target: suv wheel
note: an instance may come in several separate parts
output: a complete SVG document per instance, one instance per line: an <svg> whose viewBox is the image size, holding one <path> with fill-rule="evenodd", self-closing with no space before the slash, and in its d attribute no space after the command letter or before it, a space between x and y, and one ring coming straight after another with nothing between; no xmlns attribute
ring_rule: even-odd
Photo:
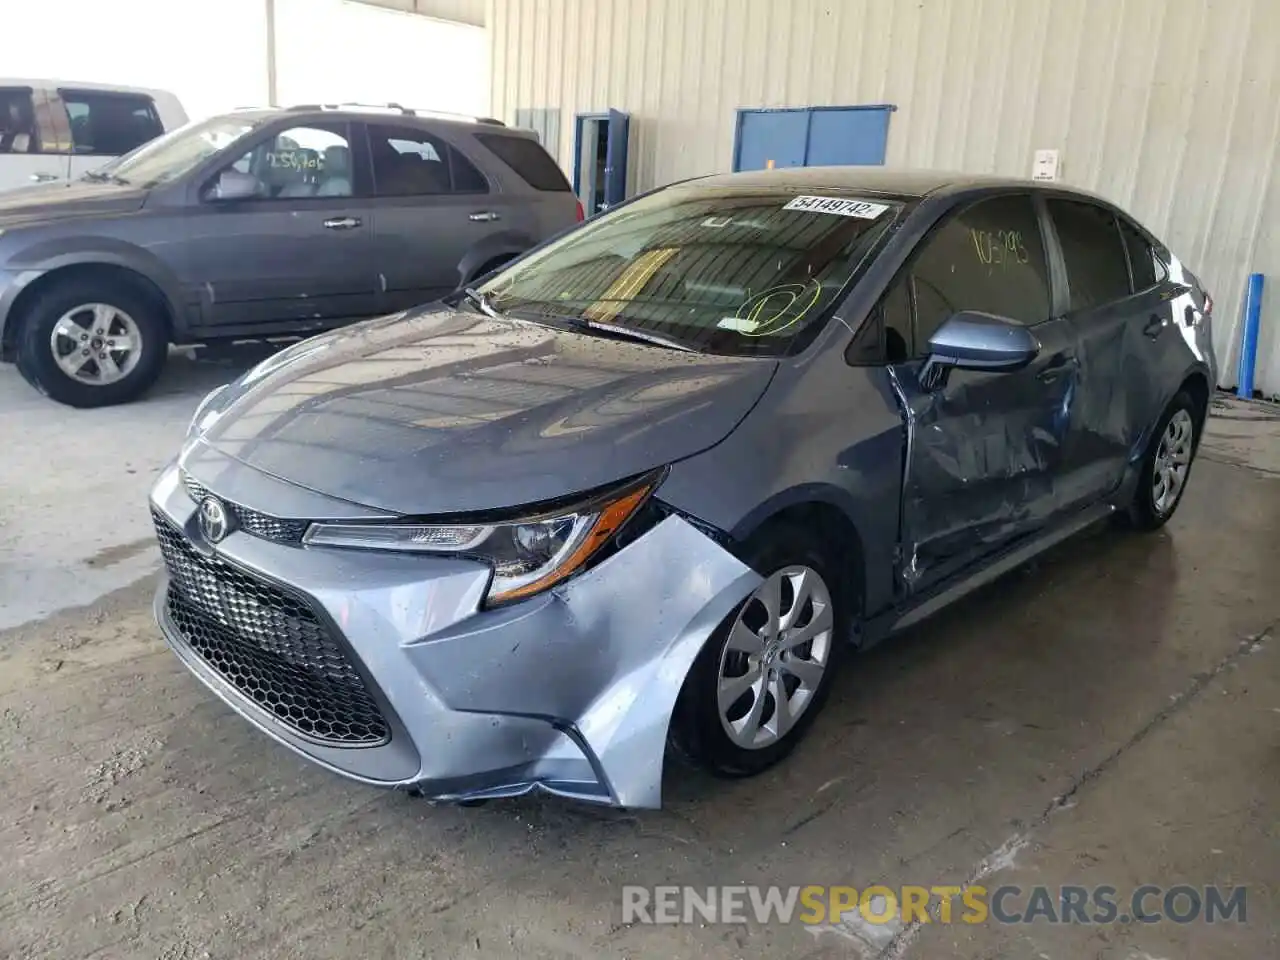
<svg viewBox="0 0 1280 960"><path fill-rule="evenodd" d="M27 315L19 340L18 365L25 378L41 391L58 402L81 408L99 407L131 401L148 389L159 376L168 348L166 325L153 303L126 285L77 279L41 294Z"/></svg>
<svg viewBox="0 0 1280 960"><path fill-rule="evenodd" d="M800 530L774 527L748 554L747 561L764 576L764 582L719 626L699 655L686 680L673 717L672 742L679 752L716 775L731 777L754 776L784 759L803 737L825 701L846 638L849 612L841 599L834 569Z"/></svg>

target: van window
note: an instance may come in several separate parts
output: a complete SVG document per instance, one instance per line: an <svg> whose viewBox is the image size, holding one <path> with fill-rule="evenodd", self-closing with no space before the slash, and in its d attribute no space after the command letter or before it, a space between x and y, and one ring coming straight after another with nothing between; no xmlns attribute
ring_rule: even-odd
<svg viewBox="0 0 1280 960"><path fill-rule="evenodd" d="M120 156L160 135L164 131L153 100L148 96L104 91L81 91L64 89L59 92L68 113L75 153L85 155Z"/></svg>
<svg viewBox="0 0 1280 960"><path fill-rule="evenodd" d="M0 88L0 154L32 154L41 152L32 98L32 91L27 88Z"/></svg>

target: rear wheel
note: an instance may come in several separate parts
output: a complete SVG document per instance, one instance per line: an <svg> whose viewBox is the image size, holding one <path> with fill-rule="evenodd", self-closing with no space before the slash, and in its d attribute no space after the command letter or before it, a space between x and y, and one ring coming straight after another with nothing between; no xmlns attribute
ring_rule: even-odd
<svg viewBox="0 0 1280 960"><path fill-rule="evenodd" d="M72 280L42 293L27 314L19 336L18 365L25 378L50 398L73 407L88 408L123 403L136 398L153 384L162 369L168 345L166 326L153 301L127 285L93 280Z"/></svg>
<svg viewBox="0 0 1280 960"><path fill-rule="evenodd" d="M1200 412L1191 397L1186 392L1180 392L1173 399L1159 422L1142 465L1137 488L1125 518L1130 526L1140 530L1154 530L1162 526L1172 517L1183 495L1196 450L1201 422Z"/></svg>
<svg viewBox="0 0 1280 960"><path fill-rule="evenodd" d="M765 580L719 627L698 656L682 690L673 719L672 740L685 756L719 776L742 777L759 773L785 758L803 737L825 701L845 637L848 613L841 601L833 568L798 529L777 528L746 558Z"/></svg>

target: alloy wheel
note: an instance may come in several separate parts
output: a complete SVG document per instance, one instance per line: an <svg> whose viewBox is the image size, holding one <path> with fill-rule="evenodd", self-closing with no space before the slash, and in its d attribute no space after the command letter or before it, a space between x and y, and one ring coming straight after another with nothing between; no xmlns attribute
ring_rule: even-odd
<svg viewBox="0 0 1280 960"><path fill-rule="evenodd" d="M1176 411L1167 425L1158 446L1154 463L1152 485L1152 503L1156 514L1163 516L1170 512L1177 501L1186 479L1191 461L1194 436L1194 425L1189 411L1183 408Z"/></svg>
<svg viewBox="0 0 1280 960"><path fill-rule="evenodd" d="M118 382L128 376L138 364L142 351L142 335L137 323L128 313L107 303L85 303L65 312L53 326L50 336L50 347L54 359L61 371L74 380L95 386L103 386Z"/></svg>
<svg viewBox="0 0 1280 960"><path fill-rule="evenodd" d="M721 657L717 691L718 708L722 726L733 743L745 749L763 749L783 739L812 702L830 662L834 617L831 592L820 574L809 566L793 565L771 574L743 604L731 628Z"/></svg>

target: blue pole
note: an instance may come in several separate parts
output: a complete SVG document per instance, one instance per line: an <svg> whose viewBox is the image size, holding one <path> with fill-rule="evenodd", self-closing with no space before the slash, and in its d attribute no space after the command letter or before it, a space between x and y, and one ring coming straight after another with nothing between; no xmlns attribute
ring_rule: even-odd
<svg viewBox="0 0 1280 960"><path fill-rule="evenodd" d="M1244 307L1244 321L1237 379L1237 396L1244 399L1252 399L1254 386L1254 374L1264 278L1262 274L1256 273L1249 276Z"/></svg>

